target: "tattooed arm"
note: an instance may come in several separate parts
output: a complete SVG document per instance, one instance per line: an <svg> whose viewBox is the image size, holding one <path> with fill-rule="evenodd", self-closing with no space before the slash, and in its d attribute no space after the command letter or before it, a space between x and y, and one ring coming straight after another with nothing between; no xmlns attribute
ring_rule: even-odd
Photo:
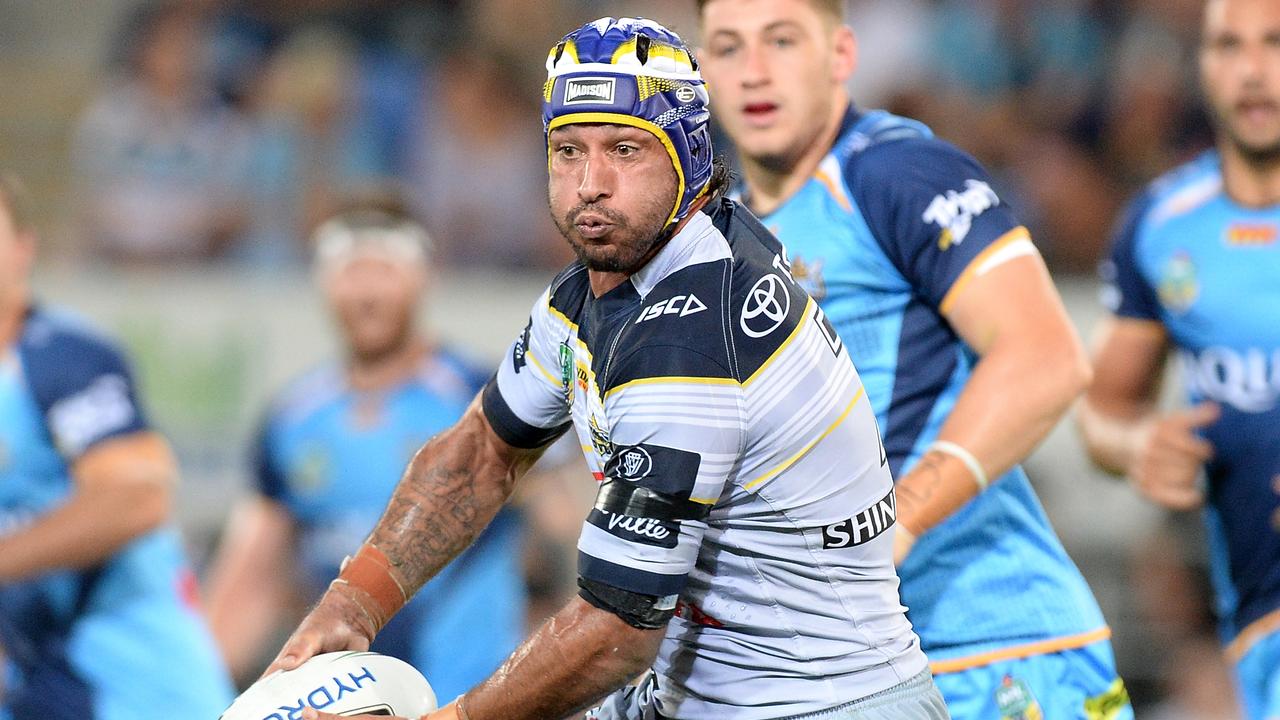
<svg viewBox="0 0 1280 720"><path fill-rule="evenodd" d="M968 282L945 313L953 328L980 358L937 438L964 449L986 477L994 481L1026 457L1053 428L1088 384L1091 373L1083 348L1039 256L1024 256L1004 263ZM914 539L954 513L980 491L972 470L960 455L930 450L896 485L900 532L895 533L895 559L901 563Z"/></svg>
<svg viewBox="0 0 1280 720"><path fill-rule="evenodd" d="M485 416L479 395L454 426L426 443L413 458L369 541L388 561L387 571L406 598L410 597L480 534L508 498L515 482L541 454L541 449L523 450L508 445L495 432ZM387 617L381 617L375 604L360 588L336 581L295 631L267 672L295 667L316 654L344 650L366 650Z"/></svg>

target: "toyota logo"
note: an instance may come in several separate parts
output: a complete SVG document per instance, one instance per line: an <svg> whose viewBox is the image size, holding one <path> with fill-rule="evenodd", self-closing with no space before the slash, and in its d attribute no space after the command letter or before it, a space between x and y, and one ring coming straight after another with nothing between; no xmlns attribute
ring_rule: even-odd
<svg viewBox="0 0 1280 720"><path fill-rule="evenodd" d="M789 312L791 299L782 279L777 275L771 273L760 278L747 294L741 313L740 324L743 331L752 338L764 337L779 327L785 320Z"/></svg>

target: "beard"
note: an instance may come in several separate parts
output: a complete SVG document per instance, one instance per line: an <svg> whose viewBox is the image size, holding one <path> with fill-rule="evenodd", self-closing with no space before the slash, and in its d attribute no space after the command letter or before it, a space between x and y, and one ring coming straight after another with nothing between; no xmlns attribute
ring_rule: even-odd
<svg viewBox="0 0 1280 720"><path fill-rule="evenodd" d="M634 223L625 215L606 207L593 204L583 204L575 207L560 217L551 212L557 228L570 245L579 261L591 271L630 274L639 270L656 254L656 250L670 238L671 233L665 222L670 210L660 209L644 213ZM604 218L612 227L606 236L588 240L582 236L577 226L578 216L588 211ZM674 204L673 193L671 200L655 207L668 208Z"/></svg>
<svg viewBox="0 0 1280 720"><path fill-rule="evenodd" d="M1268 143L1260 143L1247 141L1228 127L1225 134L1227 138L1249 165L1259 168L1266 167L1272 167L1280 165L1280 137Z"/></svg>

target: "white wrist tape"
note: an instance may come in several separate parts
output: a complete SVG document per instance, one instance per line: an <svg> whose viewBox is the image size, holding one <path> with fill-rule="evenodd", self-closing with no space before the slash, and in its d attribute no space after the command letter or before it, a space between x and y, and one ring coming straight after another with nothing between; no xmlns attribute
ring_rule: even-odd
<svg viewBox="0 0 1280 720"><path fill-rule="evenodd" d="M936 451L959 459L968 469L979 488L979 492L986 490L989 484L988 476L974 455L962 446L948 441L941 440L933 442L926 451Z"/></svg>

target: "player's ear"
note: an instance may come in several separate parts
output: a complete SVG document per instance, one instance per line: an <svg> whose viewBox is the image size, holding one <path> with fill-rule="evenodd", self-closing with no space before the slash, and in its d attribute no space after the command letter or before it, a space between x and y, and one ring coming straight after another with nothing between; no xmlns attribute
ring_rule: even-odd
<svg viewBox="0 0 1280 720"><path fill-rule="evenodd" d="M856 68L858 50L856 37L852 29L848 25L840 24L834 32L834 42L832 60L833 65L832 70L833 79L839 84L844 85L853 74Z"/></svg>

